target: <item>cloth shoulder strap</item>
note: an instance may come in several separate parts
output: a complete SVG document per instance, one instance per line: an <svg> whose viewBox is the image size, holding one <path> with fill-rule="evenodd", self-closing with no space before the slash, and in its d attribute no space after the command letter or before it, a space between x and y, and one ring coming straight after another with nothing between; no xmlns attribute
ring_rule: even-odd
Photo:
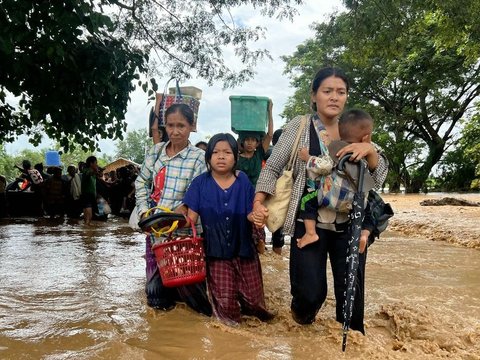
<svg viewBox="0 0 480 360"><path fill-rule="evenodd" d="M159 159L162 152L166 145L166 141L163 145L160 146L158 151L156 154L155 160L153 164L153 168L154 167L156 163ZM151 192L153 192L155 183L155 181L153 180L150 187ZM162 170L165 166L163 163L162 166L160 170Z"/></svg>
<svg viewBox="0 0 480 360"><path fill-rule="evenodd" d="M163 145L160 146L157 153L156 154L155 160L153 164L155 164L159 159L163 150L164 149L165 149L167 142L164 142Z"/></svg>
<svg viewBox="0 0 480 360"><path fill-rule="evenodd" d="M325 144L322 140L320 136L322 130L326 130L325 126L324 126L319 117L318 114L314 114L313 117L313 124L316 131L315 130L316 138L318 139L320 147L321 153L323 155L329 155L329 152Z"/></svg>
<svg viewBox="0 0 480 360"><path fill-rule="evenodd" d="M298 153L298 146L301 135L306 125L306 124L310 117L309 115L305 115L301 120L299 128L297 132L295 141L293 145L292 152L290 156L290 158L286 168L287 170L291 170L296 160Z"/></svg>

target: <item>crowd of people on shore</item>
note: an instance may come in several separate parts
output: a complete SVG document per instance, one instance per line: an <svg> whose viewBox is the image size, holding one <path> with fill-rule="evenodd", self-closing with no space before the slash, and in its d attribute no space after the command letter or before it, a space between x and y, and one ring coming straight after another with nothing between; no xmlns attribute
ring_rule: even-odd
<svg viewBox="0 0 480 360"><path fill-rule="evenodd" d="M0 177L0 217L28 215L26 216L65 217L77 219L83 217L88 225L92 219L104 220L109 213L121 216L129 216L135 204L135 194L134 182L139 169L134 165L128 165L118 168L107 173L97 165L96 157L92 156L76 165L69 165L65 170L60 166L52 166L44 167L41 162L33 166L28 159L23 160L21 166L16 165L20 175L8 185L4 176Z"/></svg>

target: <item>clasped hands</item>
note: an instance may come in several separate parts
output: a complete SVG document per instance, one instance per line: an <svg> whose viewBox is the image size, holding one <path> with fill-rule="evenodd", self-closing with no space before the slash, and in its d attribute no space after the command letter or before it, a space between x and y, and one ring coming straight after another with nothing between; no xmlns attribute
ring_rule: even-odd
<svg viewBox="0 0 480 360"><path fill-rule="evenodd" d="M268 216L269 215L268 210L259 200L255 200L253 205L252 216L254 225L258 228L262 228L265 226Z"/></svg>

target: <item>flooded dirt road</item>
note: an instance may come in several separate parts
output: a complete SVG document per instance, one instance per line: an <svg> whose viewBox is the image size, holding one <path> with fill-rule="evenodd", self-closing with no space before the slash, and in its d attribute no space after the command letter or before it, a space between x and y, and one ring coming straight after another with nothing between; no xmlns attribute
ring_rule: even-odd
<svg viewBox="0 0 480 360"><path fill-rule="evenodd" d="M248 317L239 327L231 328L191 311L181 304L168 313L154 311L147 308L143 290L144 282L144 236L130 230L125 220L113 218L106 223L97 223L95 228L85 228L82 223L44 219L10 219L0 221L0 359L292 359L480 359L480 253L478 247L473 245L479 236L480 208L448 207L427 208L418 206L422 196L386 196L397 214L390 230L369 249L366 279L366 336L350 330L346 355L341 353L341 326L334 321L334 300L332 290L314 325L300 327L291 318L289 311L288 248L284 249L285 256L275 255L270 251L262 257L267 305L279 314L269 325ZM479 195L469 199L480 201Z"/></svg>

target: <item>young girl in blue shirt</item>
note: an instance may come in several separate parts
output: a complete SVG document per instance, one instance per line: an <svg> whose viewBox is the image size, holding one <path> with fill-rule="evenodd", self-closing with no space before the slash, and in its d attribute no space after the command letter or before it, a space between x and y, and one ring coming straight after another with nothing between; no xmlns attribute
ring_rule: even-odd
<svg viewBox="0 0 480 360"><path fill-rule="evenodd" d="M221 133L213 136L208 143L205 155L208 172L200 175L193 180L184 197L184 202L188 209L188 218L195 223L200 215L203 228L207 266L207 284L215 316L230 325L239 324L242 314L255 316L264 321L272 319L274 315L266 310L264 295L261 267L252 237L252 207L254 195L254 189L246 174L235 169L238 158L238 144L232 135Z"/></svg>

